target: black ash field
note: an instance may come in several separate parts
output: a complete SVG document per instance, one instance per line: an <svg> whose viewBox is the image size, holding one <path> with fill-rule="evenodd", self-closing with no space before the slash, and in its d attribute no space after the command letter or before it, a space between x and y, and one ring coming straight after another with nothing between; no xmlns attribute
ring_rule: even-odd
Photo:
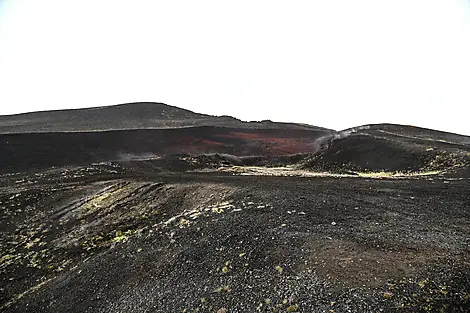
<svg viewBox="0 0 470 313"><path fill-rule="evenodd" d="M38 128L46 113L21 116L26 122L15 128L19 116L2 117L0 197L0 312L434 312L470 312L470 137L407 126L391 125L369 125L339 132L313 126L264 122L245 123L226 117L192 118L194 113L159 104L145 103L98 109L105 116L111 116L105 131L88 119L85 129L67 122L88 113L81 111L63 111L55 124L46 123L46 132ZM165 112L166 124L148 122L137 112L144 109L154 113ZM124 129L126 115L115 113L116 109L132 112L144 127Z"/></svg>

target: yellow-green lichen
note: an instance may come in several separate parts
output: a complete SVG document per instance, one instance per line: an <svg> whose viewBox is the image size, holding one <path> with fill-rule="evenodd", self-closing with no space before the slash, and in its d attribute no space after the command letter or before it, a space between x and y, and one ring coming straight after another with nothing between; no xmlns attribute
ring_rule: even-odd
<svg viewBox="0 0 470 313"><path fill-rule="evenodd" d="M0 264L2 264L2 263L12 259L16 257L15 256L10 254L9 254L2 256L0 259Z"/></svg>

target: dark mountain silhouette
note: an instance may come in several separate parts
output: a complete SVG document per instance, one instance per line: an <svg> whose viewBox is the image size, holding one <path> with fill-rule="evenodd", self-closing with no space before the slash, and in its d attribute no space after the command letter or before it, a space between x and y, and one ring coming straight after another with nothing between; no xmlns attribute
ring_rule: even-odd
<svg viewBox="0 0 470 313"><path fill-rule="evenodd" d="M255 122L245 122L229 116L214 116L198 113L161 103L145 102L81 109L36 112L5 116L0 116L0 133L21 133L44 132L85 132L118 130L175 128L205 126L218 126L238 128L287 129L300 129L327 130L320 127L300 124L286 123L274 123L269 121Z"/></svg>
<svg viewBox="0 0 470 313"><path fill-rule="evenodd" d="M244 122L229 116L216 117L197 113L160 103L134 103L106 107L31 113L0 117L0 129L5 133L0 135L0 172L7 172L46 168L51 166L84 165L89 163L127 161L167 157L174 154L199 155L216 153L250 158L235 162L231 158L228 164L241 164L283 166L287 164L309 170L342 172L347 171L415 171L425 169L451 167L467 164L470 142L470 137L418 127L389 124L366 125L340 131L336 131L314 126L290 123L258 122ZM278 159L283 155L298 155L294 158ZM186 163L181 169L194 167ZM169 164L159 160L158 164Z"/></svg>

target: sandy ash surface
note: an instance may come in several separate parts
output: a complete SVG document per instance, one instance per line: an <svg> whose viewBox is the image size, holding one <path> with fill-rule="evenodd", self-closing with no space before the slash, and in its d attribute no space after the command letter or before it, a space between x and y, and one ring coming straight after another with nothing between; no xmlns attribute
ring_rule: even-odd
<svg viewBox="0 0 470 313"><path fill-rule="evenodd" d="M292 177L240 176L229 173L153 174L136 178L110 166L84 169L54 170L26 175L4 175L0 183L1 228L0 301L1 312L358 312L468 312L470 305L470 182L466 177L449 179L437 176L396 179L371 179L359 177Z"/></svg>

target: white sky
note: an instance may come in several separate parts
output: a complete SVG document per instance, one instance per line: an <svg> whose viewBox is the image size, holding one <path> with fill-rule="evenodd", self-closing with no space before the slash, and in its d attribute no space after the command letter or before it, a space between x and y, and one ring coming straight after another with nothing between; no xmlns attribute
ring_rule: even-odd
<svg viewBox="0 0 470 313"><path fill-rule="evenodd" d="M246 120L271 119L275 121L292 121L339 129L371 123L389 122L427 127L470 135L470 4L469 0L373 0L275 1L171 0L165 1L73 0L0 0L0 115L30 111L97 106L142 101L162 102L203 113L234 116Z"/></svg>

